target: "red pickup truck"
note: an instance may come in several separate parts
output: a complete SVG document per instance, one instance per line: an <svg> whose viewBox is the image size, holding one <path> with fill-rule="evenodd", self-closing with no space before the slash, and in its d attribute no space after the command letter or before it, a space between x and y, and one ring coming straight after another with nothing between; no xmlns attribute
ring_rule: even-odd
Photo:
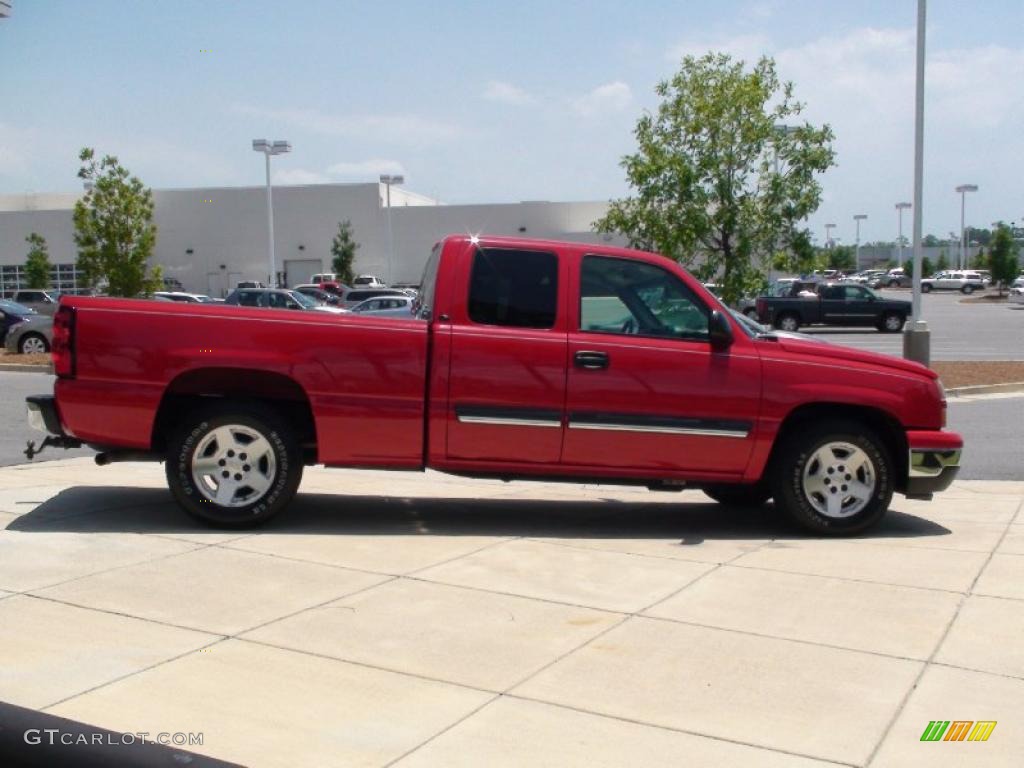
<svg viewBox="0 0 1024 768"><path fill-rule="evenodd" d="M428 258L412 320L203 304L164 304L128 299L66 297L55 316L53 345L55 395L29 397L29 421L51 434L43 444L94 446L100 465L120 460L163 459L170 488L185 511L214 525L239 526L260 523L289 505L306 464L409 470L433 469L466 476L639 484L658 490L698 487L723 503L761 504L771 498L800 524L822 534L852 534L880 520L895 492L922 499L949 486L958 469L963 440L945 430L946 400L936 374L917 363L837 346L751 331L678 264L656 254L586 244L454 235L437 244Z"/></svg>

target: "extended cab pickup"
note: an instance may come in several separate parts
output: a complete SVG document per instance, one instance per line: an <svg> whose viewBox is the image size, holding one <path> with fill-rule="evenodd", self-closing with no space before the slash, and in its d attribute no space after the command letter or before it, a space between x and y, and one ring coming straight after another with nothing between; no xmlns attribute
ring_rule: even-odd
<svg viewBox="0 0 1024 768"><path fill-rule="evenodd" d="M900 332L911 311L911 303L906 301L884 299L869 288L853 282L819 283L814 291L803 291L800 295L784 297L758 297L756 305L759 321L785 331L796 331L803 325L817 324L847 326L870 326L884 332Z"/></svg>
<svg viewBox="0 0 1024 768"><path fill-rule="evenodd" d="M413 320L201 304L164 304L128 299L66 297L56 315L53 347L55 394L29 397L29 421L52 434L43 444L94 446L99 464L148 458L165 461L168 484L184 510L214 525L241 526L261 523L293 500L305 464L411 470L429 468L469 476L641 484L656 489L700 488L722 503L760 504L771 498L803 526L824 534L854 534L881 519L894 492L924 499L949 485L959 466L962 438L944 430L946 403L936 374L916 363L836 346L752 332L741 324L681 266L659 255L609 247L530 240L452 236L435 245L426 265Z"/></svg>

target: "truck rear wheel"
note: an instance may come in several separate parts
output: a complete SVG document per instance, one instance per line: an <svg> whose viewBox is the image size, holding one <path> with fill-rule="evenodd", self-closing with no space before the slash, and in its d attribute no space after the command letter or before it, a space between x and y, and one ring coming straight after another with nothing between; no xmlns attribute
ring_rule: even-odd
<svg viewBox="0 0 1024 768"><path fill-rule="evenodd" d="M854 422L830 421L803 430L784 439L771 466L771 485L776 505L803 527L818 534L840 536L857 534L877 523L887 511L893 492L892 460L885 445L873 432Z"/></svg>
<svg viewBox="0 0 1024 768"><path fill-rule="evenodd" d="M263 523L289 504L296 494L302 476L303 464L299 446L292 432L274 411L263 406L227 402L199 410L170 440L165 468L169 487L178 503L191 515L211 525L228 528L245 528Z"/></svg>
<svg viewBox="0 0 1024 768"><path fill-rule="evenodd" d="M762 483L744 485L738 484L706 486L702 489L707 496L722 504L740 506L760 506L766 503L771 497L771 489Z"/></svg>
<svg viewBox="0 0 1024 768"><path fill-rule="evenodd" d="M800 321L797 315L788 312L777 319L775 325L777 329L788 332L795 332L799 330L800 325Z"/></svg>
<svg viewBox="0 0 1024 768"><path fill-rule="evenodd" d="M902 330L905 320L904 316L897 312L890 312L884 316L878 326L878 330L885 332L894 333Z"/></svg>

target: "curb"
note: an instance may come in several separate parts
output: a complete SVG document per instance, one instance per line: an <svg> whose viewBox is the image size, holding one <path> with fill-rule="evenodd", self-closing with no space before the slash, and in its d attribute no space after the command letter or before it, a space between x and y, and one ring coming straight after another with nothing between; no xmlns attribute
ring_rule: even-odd
<svg viewBox="0 0 1024 768"><path fill-rule="evenodd" d="M1024 392L1024 382L1012 382L998 384L969 386L947 389L945 393L949 396L965 396L983 394L1008 393Z"/></svg>
<svg viewBox="0 0 1024 768"><path fill-rule="evenodd" d="M40 373L53 374L52 362L44 365L19 363L0 363L0 372L15 372Z"/></svg>

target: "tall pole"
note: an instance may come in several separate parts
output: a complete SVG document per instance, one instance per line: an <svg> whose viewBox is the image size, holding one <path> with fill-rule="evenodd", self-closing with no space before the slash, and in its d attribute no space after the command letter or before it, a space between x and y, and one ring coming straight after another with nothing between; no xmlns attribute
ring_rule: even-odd
<svg viewBox="0 0 1024 768"><path fill-rule="evenodd" d="M915 117L914 186L913 213L914 266L912 280L912 320L904 327L904 357L928 365L930 361L930 332L921 315L922 220L923 178L924 107L926 0L917 0Z"/></svg>
<svg viewBox="0 0 1024 768"><path fill-rule="evenodd" d="M966 269L967 265L966 250L965 210L966 189L961 188L961 202L960 255L959 265L960 269Z"/></svg>
<svg viewBox="0 0 1024 768"><path fill-rule="evenodd" d="M266 194L267 200L268 234L269 274L268 287L272 288L276 287L276 270L273 219L272 191L270 171L270 152L265 152L266 176Z"/></svg>
<svg viewBox="0 0 1024 768"><path fill-rule="evenodd" d="M867 214L856 214L854 218L856 225L856 249L855 254L856 268L860 270L860 225L861 221L867 219Z"/></svg>
<svg viewBox="0 0 1024 768"><path fill-rule="evenodd" d="M900 202L895 205L898 215L898 259L899 263L898 266L902 267L904 263L904 241L902 227L902 223L903 211L913 207L910 202Z"/></svg>
<svg viewBox="0 0 1024 768"><path fill-rule="evenodd" d="M393 283L392 270L394 243L391 208L390 191L391 183L389 179L386 184L387 221L388 227L388 248L387 271L387 283L389 286Z"/></svg>

